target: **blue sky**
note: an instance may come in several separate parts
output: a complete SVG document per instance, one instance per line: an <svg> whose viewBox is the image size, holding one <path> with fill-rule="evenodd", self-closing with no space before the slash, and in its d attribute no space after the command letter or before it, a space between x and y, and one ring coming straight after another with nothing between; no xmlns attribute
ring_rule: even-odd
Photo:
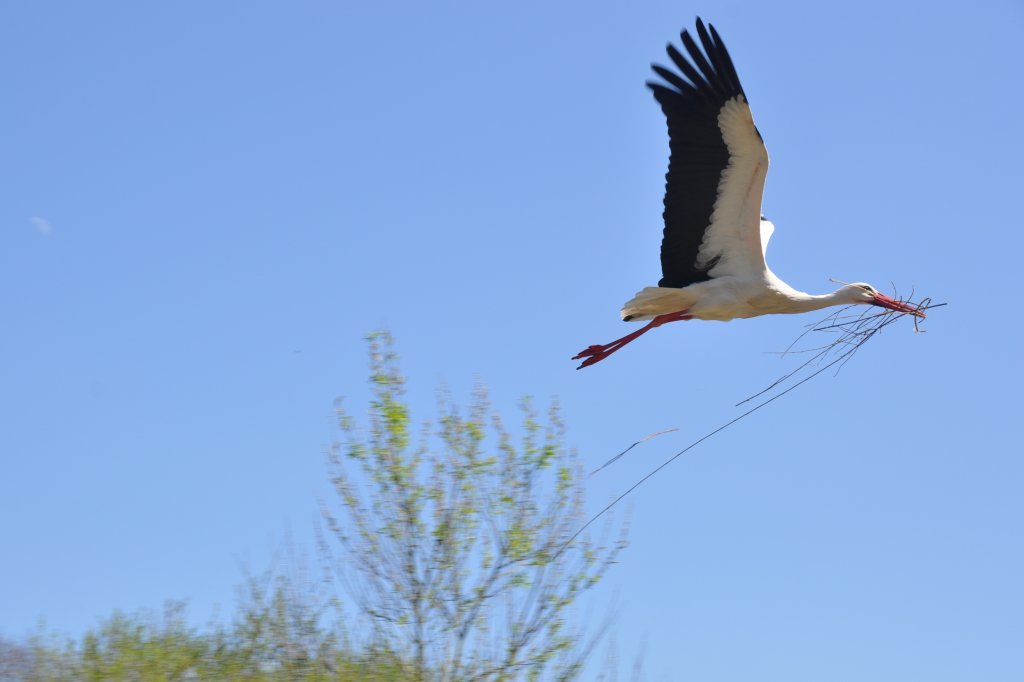
<svg viewBox="0 0 1024 682"><path fill-rule="evenodd" d="M799 289L825 293L829 277L919 292L950 304L931 315L921 335L906 320L873 341L837 376L823 375L686 454L630 496L632 544L593 600L597 609L617 598L616 643L624 661L642 652L646 678L658 680L1019 680L1024 671L1024 466L1021 456L1019 273L1024 9L1010 1L957 6L929 3L288 3L16 3L5 8L0 26L0 69L5 89L0 215L0 518L0 634L25 634L39 622L75 634L115 609L158 608L166 598L187 598L196 619L230 609L243 569L262 570L287 537L312 551L318 497L329 497L322 449L332 438L332 400L365 403L365 333L386 326L396 336L417 418L430 419L441 382L467 398L477 378L490 385L496 407L510 413L521 394L562 400L572 445L593 465L650 432L673 427L588 483L594 509L690 442L738 413L732 404L766 385L789 365L775 357L814 317L667 325L585 372L568 359L581 348L624 333L616 311L635 291L657 281L666 136L663 118L643 84L667 43L698 14L714 23L728 45L773 159L763 210L778 226L767 256L774 271Z"/></svg>

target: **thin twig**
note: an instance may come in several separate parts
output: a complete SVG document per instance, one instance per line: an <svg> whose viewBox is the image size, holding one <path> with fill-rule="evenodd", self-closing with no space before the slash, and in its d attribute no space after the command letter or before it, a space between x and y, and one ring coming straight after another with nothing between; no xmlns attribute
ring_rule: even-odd
<svg viewBox="0 0 1024 682"><path fill-rule="evenodd" d="M592 476L619 459L636 446L653 438L661 435L673 432L678 431L678 427L673 427L673 428L658 432L653 433L637 441L590 473L589 476Z"/></svg>

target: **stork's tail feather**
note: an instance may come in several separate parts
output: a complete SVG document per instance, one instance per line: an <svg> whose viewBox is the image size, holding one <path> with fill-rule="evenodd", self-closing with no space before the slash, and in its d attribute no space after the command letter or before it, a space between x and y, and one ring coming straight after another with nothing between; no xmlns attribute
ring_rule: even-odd
<svg viewBox="0 0 1024 682"><path fill-rule="evenodd" d="M692 296L687 294L685 290L677 288L653 287L648 287L640 291L629 301L625 303L620 313L623 321L637 321L650 320L660 315L687 309L693 303Z"/></svg>

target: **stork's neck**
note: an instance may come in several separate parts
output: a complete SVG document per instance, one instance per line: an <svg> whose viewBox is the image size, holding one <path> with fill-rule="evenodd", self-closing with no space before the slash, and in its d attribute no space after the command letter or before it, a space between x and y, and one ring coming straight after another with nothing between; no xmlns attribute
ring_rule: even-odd
<svg viewBox="0 0 1024 682"><path fill-rule="evenodd" d="M794 312L808 312L838 305L847 305L854 302L860 302L851 300L850 296L845 287L842 287L828 294L816 295L810 294L793 290L789 295Z"/></svg>

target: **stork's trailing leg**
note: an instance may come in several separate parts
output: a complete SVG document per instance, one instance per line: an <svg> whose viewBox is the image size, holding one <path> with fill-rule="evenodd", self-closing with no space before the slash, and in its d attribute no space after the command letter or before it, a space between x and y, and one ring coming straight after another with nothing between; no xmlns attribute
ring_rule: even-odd
<svg viewBox="0 0 1024 682"><path fill-rule="evenodd" d="M571 359L586 359L577 369L581 369L599 362L648 331L669 322L691 320L692 316L685 310L661 315L654 318L645 326L617 340L605 345L591 345Z"/></svg>

